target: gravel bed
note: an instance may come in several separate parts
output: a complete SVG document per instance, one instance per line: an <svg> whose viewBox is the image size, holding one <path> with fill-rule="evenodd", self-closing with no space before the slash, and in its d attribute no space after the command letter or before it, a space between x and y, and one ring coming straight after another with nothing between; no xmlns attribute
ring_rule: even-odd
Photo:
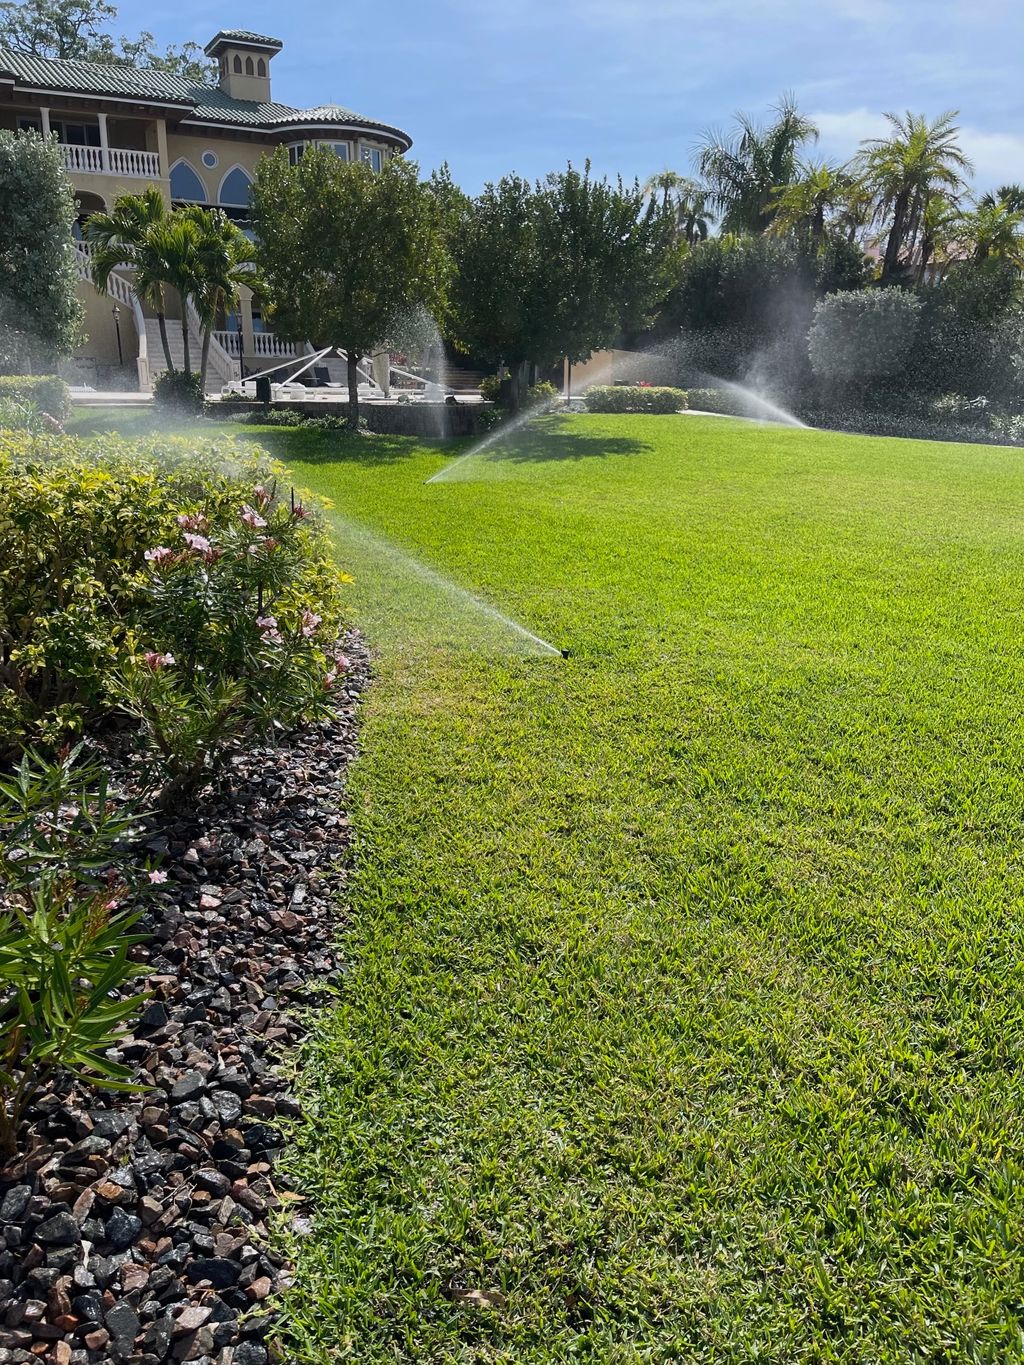
<svg viewBox="0 0 1024 1365"><path fill-rule="evenodd" d="M285 1142L281 1123L300 1114L279 1061L301 1038L313 982L335 983L342 973L334 951L349 838L343 802L347 768L356 751L356 703L369 674L366 653L358 637L342 642L351 663L331 721L289 736L278 747L253 749L233 764L218 791L185 818L150 826L144 848L169 875L140 926L152 939L137 955L149 965L151 998L117 1050L147 1090L115 1095L67 1082L52 1085L31 1113L26 1151L0 1177L0 1365L191 1361L206 1365L262 1365L275 1358L273 1297L288 1281L288 1266L267 1241L270 1218L285 1217L300 1236L309 1227L301 1196L282 1187L274 1157Z"/></svg>

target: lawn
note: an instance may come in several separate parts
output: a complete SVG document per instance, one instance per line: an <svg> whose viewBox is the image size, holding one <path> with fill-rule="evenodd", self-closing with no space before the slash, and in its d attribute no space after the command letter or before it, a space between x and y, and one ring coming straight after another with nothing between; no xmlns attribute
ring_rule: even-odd
<svg viewBox="0 0 1024 1365"><path fill-rule="evenodd" d="M840 436L709 419L581 417L548 420L460 467L458 479L426 485L450 451L275 430L261 435L303 482L333 499L340 558L356 574L352 609L380 654L351 798L358 853L345 941L351 974L335 1008L321 1014L306 1066L309 1113L293 1162L313 1198L314 1232L300 1243L289 1360L485 1362L999 1362L1024 1360L1024 1217L1022 661L1024 464L1014 450ZM572 656L543 655L448 583L474 592Z"/></svg>

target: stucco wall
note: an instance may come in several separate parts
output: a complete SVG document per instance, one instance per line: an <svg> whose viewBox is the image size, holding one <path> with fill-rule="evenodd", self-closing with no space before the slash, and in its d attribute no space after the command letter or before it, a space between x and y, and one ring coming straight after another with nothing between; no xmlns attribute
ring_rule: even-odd
<svg viewBox="0 0 1024 1365"><path fill-rule="evenodd" d="M77 293L85 308L83 330L87 339L76 351L76 355L91 358L106 364L118 364L116 332L112 310L115 305L114 300L101 295L90 285L83 281L79 281ZM132 312L121 306L119 319L125 369L134 372L138 353L138 341Z"/></svg>

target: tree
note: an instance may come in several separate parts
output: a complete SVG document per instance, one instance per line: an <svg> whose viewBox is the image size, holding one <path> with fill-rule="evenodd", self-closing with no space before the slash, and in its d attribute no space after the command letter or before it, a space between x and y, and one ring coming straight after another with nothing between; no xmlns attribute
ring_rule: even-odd
<svg viewBox="0 0 1024 1365"><path fill-rule="evenodd" d="M979 206L989 208L1002 204L1012 213L1024 214L1024 186L1017 184L1009 184L1000 187L994 191L987 192L979 201Z"/></svg>
<svg viewBox="0 0 1024 1365"><path fill-rule="evenodd" d="M154 186L141 194L119 196L109 214L97 213L89 218L86 230L88 239L93 248L92 273L96 287L105 292L112 273L120 267L134 271L133 287L140 299L156 313L167 369L174 372L166 325L165 289L172 288L179 296L183 342L184 369L191 372L188 324L188 300L199 292L202 281L195 224L181 211L168 212L158 190Z"/></svg>
<svg viewBox="0 0 1024 1365"><path fill-rule="evenodd" d="M82 309L77 297L77 276L71 231L78 209L58 148L33 134L0 133L0 335L0 370L10 373L39 367L71 352L80 339Z"/></svg>
<svg viewBox="0 0 1024 1365"><path fill-rule="evenodd" d="M930 201L936 194L955 204L965 187L965 175L971 171L971 164L959 146L959 130L955 124L956 111L949 111L930 124L923 115L885 113L892 130L889 137L865 141L859 159L859 168L875 199L875 220L888 225L881 275L883 284L909 269L925 223L925 215Z"/></svg>
<svg viewBox="0 0 1024 1365"><path fill-rule="evenodd" d="M836 383L858 385L869 379L896 374L905 364L917 329L922 300L899 287L832 294L816 304L808 341L809 357L816 376Z"/></svg>
<svg viewBox="0 0 1024 1365"><path fill-rule="evenodd" d="M214 78L216 68L204 58L197 44L188 42L180 47L169 46L162 54L155 49L153 34L144 31L135 39L113 37L106 29L107 24L117 18L117 8L103 0L4 0L0 5L0 43L16 51L39 57L52 57L67 60L84 60L162 69L200 85Z"/></svg>
<svg viewBox="0 0 1024 1365"><path fill-rule="evenodd" d="M847 216L856 192L856 180L845 166L826 163L809 163L800 167L797 177L792 183L775 188L772 197L772 215L769 232L778 236L792 235L806 251L821 251L830 235L848 236Z"/></svg>
<svg viewBox="0 0 1024 1365"><path fill-rule="evenodd" d="M293 167L284 148L259 163L252 194L252 218L263 292L282 336L342 348L347 354L350 426L358 427L358 362L393 335L402 316L419 305L436 315L446 304L451 264L444 240L444 219L437 196L419 180L416 165L400 158L390 159L378 173L362 162L343 162L329 149L313 148Z"/></svg>
<svg viewBox="0 0 1024 1365"><path fill-rule="evenodd" d="M456 248L455 323L460 340L476 354L511 367L513 407L519 405L528 367L552 364L564 357L575 363L614 343L623 332L643 330L668 291L677 252L672 243L672 214L655 201L646 202L638 183L631 187L592 178L589 165L581 172L571 167L534 184L513 175L486 186L467 212Z"/></svg>
<svg viewBox="0 0 1024 1365"><path fill-rule="evenodd" d="M692 179L670 170L665 170L648 178L643 187L644 195L660 200L663 210L674 215L676 237L690 245L707 239L709 232L707 193L700 184Z"/></svg>
<svg viewBox="0 0 1024 1365"><path fill-rule="evenodd" d="M800 150L808 141L817 139L818 131L812 121L799 112L792 95L785 95L774 109L775 118L766 126L759 125L747 114L737 113L732 133L709 132L696 157L697 167L708 188L709 201L721 216L721 227L724 232L760 234L768 227L773 206L773 195L779 187L791 184L796 178Z"/></svg>
<svg viewBox="0 0 1024 1365"><path fill-rule="evenodd" d="M237 302L240 288L244 285L256 286L252 244L240 228L219 209L212 209L196 204L189 204L176 211L177 216L194 227L194 248L196 276L193 298L203 329L200 370L202 386L205 393L210 343L219 312L233 307Z"/></svg>
<svg viewBox="0 0 1024 1365"><path fill-rule="evenodd" d="M1000 198L993 203L990 196L984 196L973 211L963 215L959 222L959 239L977 264L990 259L1006 261L1019 269L1024 269L1024 211L1010 209L1006 199Z"/></svg>

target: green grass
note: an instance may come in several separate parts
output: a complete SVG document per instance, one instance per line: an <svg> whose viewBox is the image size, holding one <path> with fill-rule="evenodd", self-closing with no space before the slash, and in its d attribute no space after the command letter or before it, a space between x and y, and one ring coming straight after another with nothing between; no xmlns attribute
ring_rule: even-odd
<svg viewBox="0 0 1024 1365"><path fill-rule="evenodd" d="M1011 450L829 435L689 417L577 417L541 426L462 468L466 479L425 486L447 456L403 442L355 442L278 430L264 437L303 482L333 498L341 558L355 571L354 613L380 651L351 796L358 855L343 942L352 970L337 1007L321 1015L305 1069L310 1114L292 1161L314 1201L315 1232L300 1244L289 1361L1000 1362L1024 1360L1022 1039L1024 462ZM367 537L367 527L573 652L572 658L538 657ZM480 1309L458 1301L457 1288L499 1291L504 1302Z"/></svg>

